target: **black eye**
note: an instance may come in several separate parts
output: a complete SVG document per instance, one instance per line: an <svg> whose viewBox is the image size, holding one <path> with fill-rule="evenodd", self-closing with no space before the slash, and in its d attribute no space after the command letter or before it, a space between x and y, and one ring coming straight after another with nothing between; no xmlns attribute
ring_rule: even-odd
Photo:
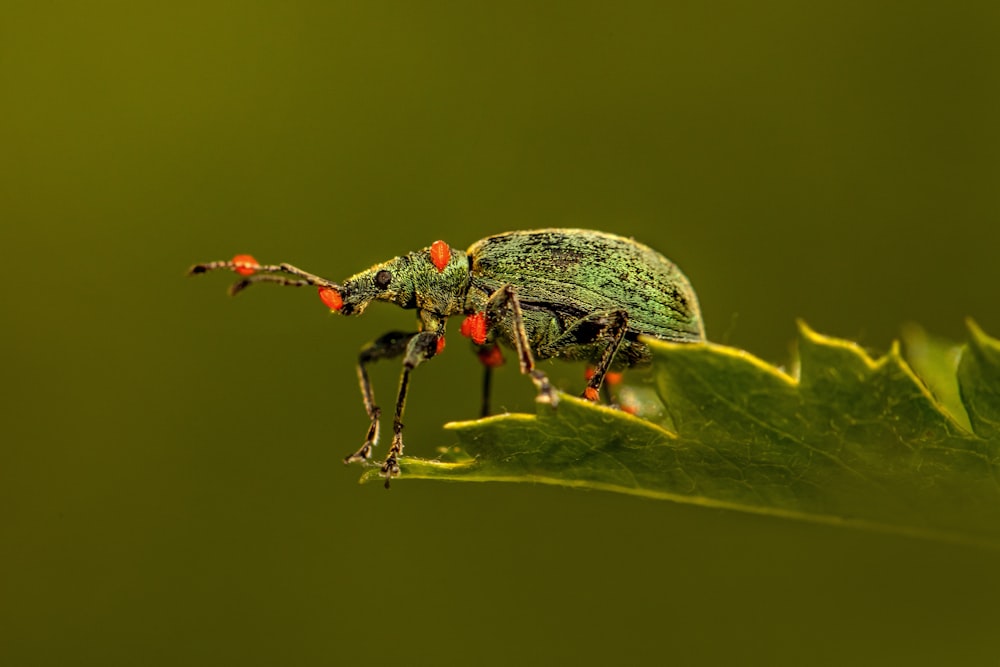
<svg viewBox="0 0 1000 667"><path fill-rule="evenodd" d="M390 272L386 270L381 270L374 276L374 282L376 286L380 289L384 289L388 287L392 280L392 276Z"/></svg>

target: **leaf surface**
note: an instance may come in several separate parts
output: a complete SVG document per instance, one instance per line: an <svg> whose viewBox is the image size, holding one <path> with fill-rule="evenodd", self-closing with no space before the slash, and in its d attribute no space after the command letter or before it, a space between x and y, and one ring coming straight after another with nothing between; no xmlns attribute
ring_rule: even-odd
<svg viewBox="0 0 1000 667"><path fill-rule="evenodd" d="M539 403L536 415L510 414L445 425L459 440L437 460L401 458L402 478L527 482L600 489L674 501L946 539L1000 545L1000 344L970 322L970 342L958 350L911 328L905 335L912 365L902 358L898 344L877 360L854 343L823 336L800 324L796 370L790 375L741 350L710 343L686 344L649 341L655 355L652 376L664 408L654 422L564 395L557 409ZM370 469L362 480L378 478L378 469Z"/></svg>

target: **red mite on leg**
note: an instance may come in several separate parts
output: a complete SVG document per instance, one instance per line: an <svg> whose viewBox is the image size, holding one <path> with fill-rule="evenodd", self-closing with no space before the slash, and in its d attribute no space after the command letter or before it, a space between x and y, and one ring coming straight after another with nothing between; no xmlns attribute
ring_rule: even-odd
<svg viewBox="0 0 1000 667"><path fill-rule="evenodd" d="M233 257L232 262L234 266L233 270L243 276L251 276L259 269L260 265L254 257L248 254L239 254Z"/></svg>
<svg viewBox="0 0 1000 667"><path fill-rule="evenodd" d="M473 342L478 345L482 345L486 342L488 322L485 313L480 312L468 316L463 320L460 330L461 335L472 339Z"/></svg>
<svg viewBox="0 0 1000 667"><path fill-rule="evenodd" d="M610 405L614 403L610 390L610 388L622 383L623 375L621 372L609 372L605 375L601 388L606 402ZM598 402L601 392L589 386L585 389L583 397L593 402ZM589 382L594 376L596 371L594 367L588 366L585 370L585 379Z"/></svg>
<svg viewBox="0 0 1000 667"><path fill-rule="evenodd" d="M608 372L605 376L604 383L613 386L620 384L623 378L623 374L619 372ZM585 379L589 381L594 376L595 370L592 366L588 366L585 371L584 375Z"/></svg>
<svg viewBox="0 0 1000 667"><path fill-rule="evenodd" d="M480 350L477 354L478 358L483 365L489 368L495 368L504 364L504 358L498 344L484 350Z"/></svg>

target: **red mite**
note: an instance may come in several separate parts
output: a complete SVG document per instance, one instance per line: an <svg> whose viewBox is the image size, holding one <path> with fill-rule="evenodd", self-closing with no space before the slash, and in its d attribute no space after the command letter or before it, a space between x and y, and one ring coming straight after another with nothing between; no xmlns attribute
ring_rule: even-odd
<svg viewBox="0 0 1000 667"><path fill-rule="evenodd" d="M495 368L501 366L505 360L498 344L493 346L479 351L477 355L481 363L488 368Z"/></svg>
<svg viewBox="0 0 1000 667"><path fill-rule="evenodd" d="M487 338L487 319L484 313L475 313L468 316L463 320L460 330L461 335L470 338L476 345L483 345Z"/></svg>
<svg viewBox="0 0 1000 667"><path fill-rule="evenodd" d="M253 256L246 254L239 254L234 257L232 261L236 272L243 276L251 276L261 267Z"/></svg>
<svg viewBox="0 0 1000 667"><path fill-rule="evenodd" d="M431 245L430 252L430 256L433 264L437 269L439 273L444 271L450 259L450 250L448 246L445 242L438 240Z"/></svg>
<svg viewBox="0 0 1000 667"><path fill-rule="evenodd" d="M328 308L334 311L339 311L343 306L343 300L339 292L333 288L325 287L320 287L318 291L320 298Z"/></svg>

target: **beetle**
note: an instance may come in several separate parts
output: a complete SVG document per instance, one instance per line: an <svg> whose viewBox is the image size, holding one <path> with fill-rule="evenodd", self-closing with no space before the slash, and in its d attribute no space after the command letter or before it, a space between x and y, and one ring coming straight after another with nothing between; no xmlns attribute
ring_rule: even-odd
<svg viewBox="0 0 1000 667"><path fill-rule="evenodd" d="M392 477L399 474L398 460L403 451L402 422L411 371L443 350L446 320L452 316L465 315L460 332L471 340L484 369L482 414L488 414L492 370L504 362L499 344L516 351L521 373L529 375L538 390L537 400L556 406L559 399L545 374L536 367L536 361L550 358L589 362L595 366L582 396L596 402L608 371L649 364L652 352L639 336L679 342L705 341L705 331L696 294L680 269L660 253L632 239L592 230L556 228L502 233L484 238L463 251L441 241L359 272L339 284L287 264L261 265L250 255L192 266L190 275L228 268L243 276L229 288L232 295L257 282L316 287L324 304L343 315L360 315L372 301L386 301L417 312L418 327L416 332L391 331L360 349L357 371L365 409L371 421L362 447L344 462L368 461L379 438L381 409L376 404L367 366L374 361L402 357L402 371L395 406L392 443L381 469L388 487Z"/></svg>

